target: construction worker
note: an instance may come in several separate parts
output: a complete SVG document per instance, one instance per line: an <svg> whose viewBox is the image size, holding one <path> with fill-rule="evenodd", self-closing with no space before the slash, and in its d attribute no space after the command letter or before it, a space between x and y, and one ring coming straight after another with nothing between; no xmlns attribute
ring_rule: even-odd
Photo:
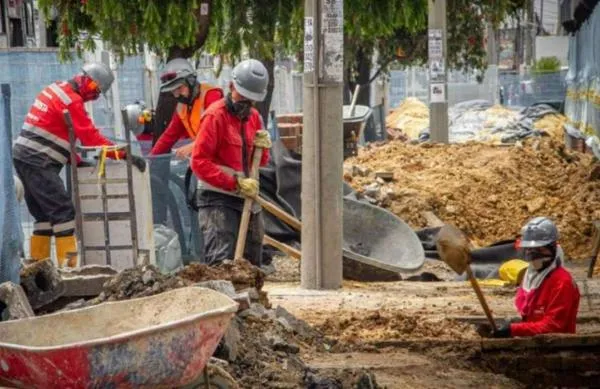
<svg viewBox="0 0 600 389"><path fill-rule="evenodd" d="M59 175L63 166L70 161L69 131L63 115L63 110L68 110L72 119L75 135L84 146L110 146L114 144L101 135L86 113L83 103L95 100L110 89L114 76L109 67L101 63L88 63L83 66L81 72L68 81L61 81L50 84L38 95L26 116L22 130L13 147L13 161L16 172L24 188L26 204L35 221L33 234L30 243L30 257L35 260L43 260L50 257L51 237L55 237L56 256L59 266L77 266L75 230L75 211L70 195L66 190L63 182ZM141 157L132 156L134 164L141 170L145 170L145 162ZM106 154L112 158L125 156L123 152L110 152ZM71 255L67 264L68 253L76 253Z"/></svg>
<svg viewBox="0 0 600 389"><path fill-rule="evenodd" d="M165 71L161 76L161 93L171 92L178 102L175 111L167 128L157 141L151 151L151 155L158 155L168 153L176 142L183 138L195 139L200 127L200 119L205 109L213 103L223 98L222 90L211 85L198 83L195 70L187 60L182 58L177 58L167 62ZM176 158L183 159L190 157L193 147L193 142L175 150Z"/></svg>
<svg viewBox="0 0 600 389"><path fill-rule="evenodd" d="M253 152L256 146L264 149L260 165L264 166L268 161L271 142L259 112L253 107L253 103L263 101L266 95L269 78L267 70L261 62L253 59L241 61L233 70L228 95L208 108L201 121L199 134L195 142L192 156L191 167L199 181L197 201L199 208L199 221L204 240L205 263L214 264L227 259L233 259L243 206L244 198L255 198L258 193L258 181L249 177ZM244 258L257 266L261 266L262 248L262 241L264 234L264 222L259 204L254 203L245 248Z"/></svg>
<svg viewBox="0 0 600 389"><path fill-rule="evenodd" d="M550 333L576 333L576 319L580 298L580 294L578 288L569 272L563 266L564 254L558 243L559 234L556 226L551 220L545 217L536 217L527 223L522 229L521 234L520 247L523 251L524 257L529 263L521 284L518 288L515 300L515 305L522 319L522 322L508 323L491 334L497 338L531 336Z"/></svg>

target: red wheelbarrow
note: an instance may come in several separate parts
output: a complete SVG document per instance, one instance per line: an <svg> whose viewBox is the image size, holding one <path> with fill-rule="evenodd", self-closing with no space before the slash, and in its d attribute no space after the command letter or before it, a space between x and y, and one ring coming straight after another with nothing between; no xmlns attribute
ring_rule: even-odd
<svg viewBox="0 0 600 389"><path fill-rule="evenodd" d="M212 384L207 383L208 374L207 363L218 345L237 309L237 303L221 293L200 287L187 287L148 297L116 302L111 302L91 307L44 316L0 323L0 383L18 388L61 389L122 388L183 388L236 387L235 382L221 369L210 369L213 374L224 373L227 377L218 377ZM222 383L231 381L231 386Z"/></svg>

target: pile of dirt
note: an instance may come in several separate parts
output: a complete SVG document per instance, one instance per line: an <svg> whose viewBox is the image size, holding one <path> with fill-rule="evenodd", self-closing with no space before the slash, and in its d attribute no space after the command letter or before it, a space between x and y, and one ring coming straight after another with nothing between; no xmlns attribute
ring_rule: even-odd
<svg viewBox="0 0 600 389"><path fill-rule="evenodd" d="M600 181L590 175L593 165L592 156L569 150L560 142L547 138L536 138L511 146L502 147L479 143L470 143L458 145L407 144L399 141L393 141L381 146L362 149L358 156L345 161L345 180L358 192L367 196L374 203L388 209L416 229L427 227L424 211L432 212L445 222L455 225L467 234L475 246L485 246L501 240L517 237L524 223L534 216L548 216L557 222L561 235L561 242L568 256L578 258L588 256L591 249L592 221L600 218L600 210L597 206L600 199ZM374 175L380 171L393 172L394 180L386 182Z"/></svg>
<svg viewBox="0 0 600 389"><path fill-rule="evenodd" d="M196 263L186 266L176 274L177 276L194 283L211 280L226 280L231 281L237 291L249 288L256 288L259 292L264 284L264 273L258 268L247 261L242 259L234 261L225 261L215 266L209 266L205 264L200 264Z"/></svg>
<svg viewBox="0 0 600 389"><path fill-rule="evenodd" d="M89 302L92 304L96 304L108 301L114 301L145 297L157 294L174 289L191 285L193 283L172 275L165 275L160 272L158 268L152 265L145 265L123 270L104 284L102 293L97 297Z"/></svg>
<svg viewBox="0 0 600 389"><path fill-rule="evenodd" d="M360 344L394 340L429 339L446 339L457 340L478 338L477 333L471 325L448 319L435 319L417 315L408 315L398 311L375 311L366 313L344 312L333 317L329 317L315 326L317 330L328 336L349 344Z"/></svg>

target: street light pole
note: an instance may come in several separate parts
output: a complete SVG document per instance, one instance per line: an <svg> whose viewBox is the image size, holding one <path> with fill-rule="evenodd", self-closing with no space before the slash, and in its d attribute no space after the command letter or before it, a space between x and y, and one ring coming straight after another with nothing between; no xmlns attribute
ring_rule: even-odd
<svg viewBox="0 0 600 389"><path fill-rule="evenodd" d="M303 107L304 116L302 142L302 238L301 287L308 289L336 289L342 286L342 211L343 141L342 114L343 102L342 98L343 78L343 0L305 0L304 70Z"/></svg>

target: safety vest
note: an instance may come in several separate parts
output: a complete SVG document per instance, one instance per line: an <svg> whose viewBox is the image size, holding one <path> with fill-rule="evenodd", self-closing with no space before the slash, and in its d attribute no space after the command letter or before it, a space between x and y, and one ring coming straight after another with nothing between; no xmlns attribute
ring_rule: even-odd
<svg viewBox="0 0 600 389"><path fill-rule="evenodd" d="M188 134L191 139L195 139L196 136L200 127L200 121L205 108L205 98L207 92L214 89L219 89L210 85L200 83L200 94L194 101L192 106L182 103L178 103L176 107L176 111Z"/></svg>

